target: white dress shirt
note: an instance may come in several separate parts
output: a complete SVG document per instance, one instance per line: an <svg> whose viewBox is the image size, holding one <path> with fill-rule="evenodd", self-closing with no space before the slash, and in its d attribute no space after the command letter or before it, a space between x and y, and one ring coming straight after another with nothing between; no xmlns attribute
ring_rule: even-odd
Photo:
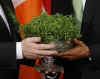
<svg viewBox="0 0 100 79"><path fill-rule="evenodd" d="M16 42L16 59L22 59L23 58L22 51L21 42ZM2 6L0 4L0 14L4 21L9 31L9 33L11 33L10 30L9 25L7 21L6 17L3 10Z"/></svg>
<svg viewBox="0 0 100 79"><path fill-rule="evenodd" d="M22 48L21 42L17 42L16 45L16 59L23 59Z"/></svg>
<svg viewBox="0 0 100 79"><path fill-rule="evenodd" d="M87 0L82 0L83 4L83 9L84 9L86 1Z"/></svg>

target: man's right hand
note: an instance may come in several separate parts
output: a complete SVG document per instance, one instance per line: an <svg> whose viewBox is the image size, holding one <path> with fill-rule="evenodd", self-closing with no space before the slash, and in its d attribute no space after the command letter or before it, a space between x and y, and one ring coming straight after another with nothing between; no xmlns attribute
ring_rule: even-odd
<svg viewBox="0 0 100 79"><path fill-rule="evenodd" d="M37 59L35 58L42 57L52 55L58 54L56 53L58 52L51 50L47 50L55 47L53 44L39 44L41 40L41 38L39 37L32 37L30 38L26 38L26 39L22 41L22 51L24 58L33 59Z"/></svg>

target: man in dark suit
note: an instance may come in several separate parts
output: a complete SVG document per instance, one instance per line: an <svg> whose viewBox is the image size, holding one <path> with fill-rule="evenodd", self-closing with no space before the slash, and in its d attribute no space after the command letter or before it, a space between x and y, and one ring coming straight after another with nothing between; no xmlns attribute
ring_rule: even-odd
<svg viewBox="0 0 100 79"><path fill-rule="evenodd" d="M17 42L22 40L20 39L19 38L19 34L17 32L16 28L10 15L9 16L10 12L9 14L9 9L14 12L13 6L12 5L11 0L0 0L0 79L16 79L18 78L17 67L16 62L17 62L16 59L18 60L19 59L22 61L18 62L19 63L21 62L22 63L23 58L24 60L28 59L32 59L32 60L42 56L51 55L56 53L56 51L52 51L46 50L44 49L54 48L54 45L44 44L38 44L36 43L41 41L40 37L38 37L28 38L22 41L23 42ZM20 47L20 51L19 49Z"/></svg>
<svg viewBox="0 0 100 79"><path fill-rule="evenodd" d="M99 11L100 4L100 0L86 0L84 8L83 17L81 25L81 32L82 36L81 41L80 41L76 39L75 39L72 41L76 44L75 48L72 49L61 54L59 54L56 56L63 58L69 62L71 63L67 63L65 62L66 66L65 64L64 68L65 66L65 72L64 79L72 79L72 77L76 79L99 79L100 77L100 21L99 23L100 19L100 9ZM52 0L52 2L55 2L53 6L52 7L52 13L54 14L58 12L64 14L64 15L69 14L75 14L73 13L74 7L72 9L72 0L59 0L61 1L56 0ZM79 78L76 78L76 73L78 77L79 75ZM78 0L73 0L76 1ZM71 68L72 67L74 68Z"/></svg>

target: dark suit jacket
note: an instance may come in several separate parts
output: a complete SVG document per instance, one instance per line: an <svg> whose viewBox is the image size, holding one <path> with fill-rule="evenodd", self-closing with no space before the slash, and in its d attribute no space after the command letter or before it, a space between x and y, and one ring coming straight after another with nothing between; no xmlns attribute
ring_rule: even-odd
<svg viewBox="0 0 100 79"><path fill-rule="evenodd" d="M81 29L82 37L81 39L90 49L92 60L93 61L89 61L88 58L81 59L73 61L67 61L67 59L64 63L65 71L64 79L74 79L72 78L77 79L100 79L100 9L99 11L100 5L100 0L87 0L86 3L83 15L83 19ZM52 13L54 14L58 12L59 13L61 13L65 15L68 14L73 14L73 10L71 2L73 0L59 0L61 1L56 0L52 0Z"/></svg>
<svg viewBox="0 0 100 79"><path fill-rule="evenodd" d="M21 64L30 65L28 66L33 66L35 61L36 60L25 59L25 58L20 60L16 60L16 42L22 41L21 40L20 36L18 32L18 28L16 27L19 27L15 25L17 24L14 24L13 20L9 13L10 13L11 10L13 14L15 14L14 11L14 10L11 0L3 1L5 0L0 0L0 3L2 6L8 22L10 28L11 34L9 32L6 25L3 23L2 24L2 19L0 19L0 38L1 36L0 41L0 54L1 52L0 57L0 78L5 79L17 79L18 77L19 65Z"/></svg>
<svg viewBox="0 0 100 79"><path fill-rule="evenodd" d="M8 22L10 27L11 35L10 34L8 31L7 27L5 25L2 21L2 19L0 19L0 78L3 79L17 79L18 75L17 76L17 71L16 56L16 43L17 39L16 35L17 33L15 29L15 25L14 25L10 16L9 15L9 11L7 10L12 8L12 3L11 5L10 0L6 0L9 2L5 3L7 2L3 0L0 0L0 4L1 4L3 8Z"/></svg>

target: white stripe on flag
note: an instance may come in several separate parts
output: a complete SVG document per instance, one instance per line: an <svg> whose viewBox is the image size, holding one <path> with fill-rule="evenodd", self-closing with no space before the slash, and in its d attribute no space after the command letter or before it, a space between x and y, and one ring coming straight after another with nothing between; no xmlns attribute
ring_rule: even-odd
<svg viewBox="0 0 100 79"><path fill-rule="evenodd" d="M12 0L12 2L14 6L14 8L15 8L22 3L26 1L27 0Z"/></svg>

